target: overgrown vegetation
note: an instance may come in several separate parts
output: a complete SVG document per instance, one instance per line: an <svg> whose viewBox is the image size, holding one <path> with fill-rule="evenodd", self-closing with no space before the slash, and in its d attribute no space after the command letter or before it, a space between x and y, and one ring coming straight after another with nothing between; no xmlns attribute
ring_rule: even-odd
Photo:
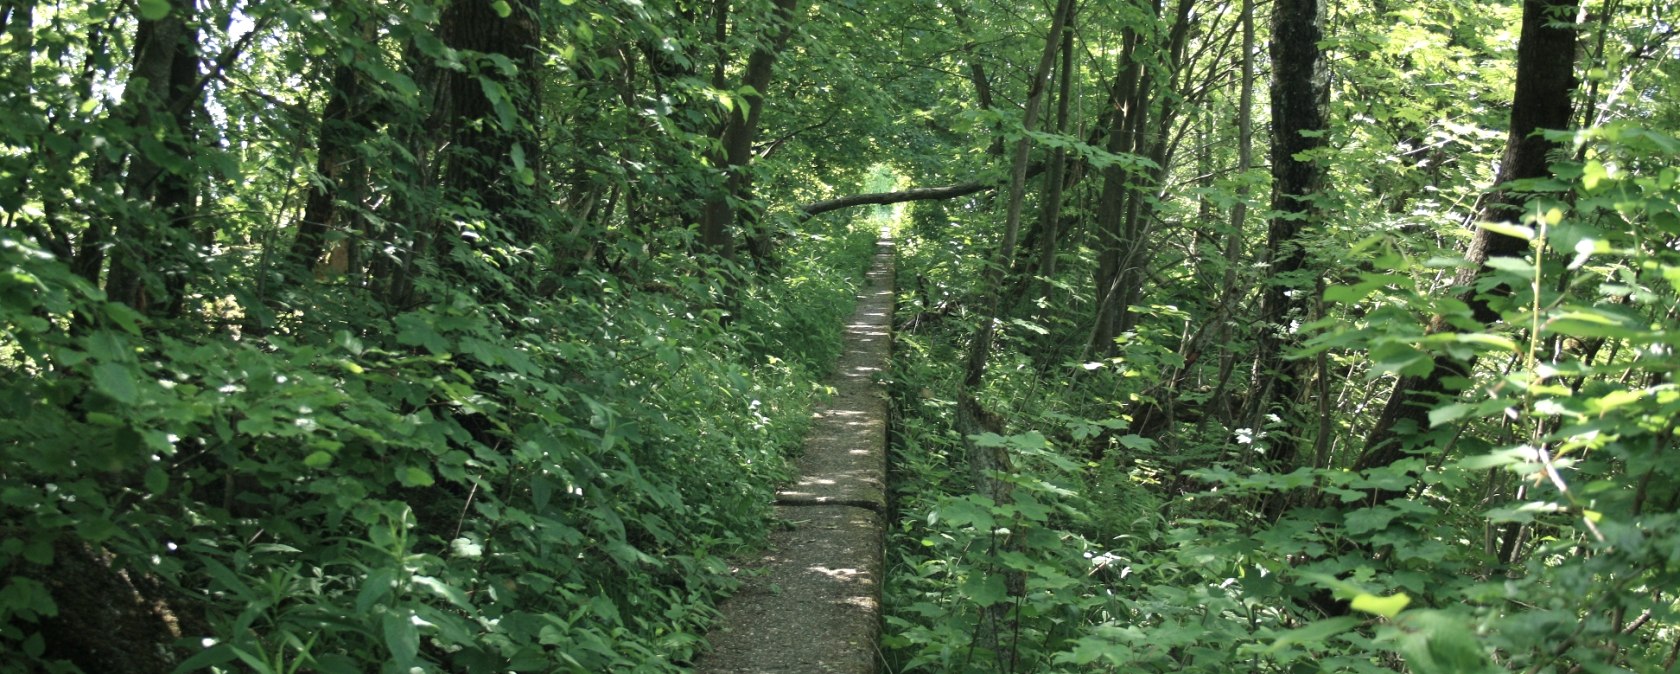
<svg viewBox="0 0 1680 674"><path fill-rule="evenodd" d="M1680 659L1680 465L1674 459L1680 265L1679 12L1666 0L947 2L940 0L23 0L0 4L0 645L9 671L675 671L689 664L727 581L723 558L762 539L772 485L783 476L881 218L848 230L846 208L916 202L901 230L898 360L892 365L896 474L885 652L892 671L1663 672Z"/></svg>
<svg viewBox="0 0 1680 674"><path fill-rule="evenodd" d="M978 200L918 208L900 269L899 349L893 372L899 478L888 595L890 671L1162 671L1493 672L1673 671L1680 648L1674 440L1675 307L1680 296L1680 216L1672 106L1654 95L1676 76L1672 7L1597 6L1580 25L1572 2L1509 6L1344 4L1314 18L1313 2L1272 6L1273 78L1303 22L1320 26L1338 78L1321 128L1306 126L1276 97L1298 95L1272 84L1272 127L1323 140L1304 151L1273 137L1271 209L1256 201L1265 177L1246 168L1246 132L1219 121L1248 115L1229 73L1249 69L1220 46L1237 40L1234 8L1196 23L1185 54L1128 52L1119 61L1204 80L1159 78L1151 114L1168 141L1189 157L1165 167L1122 169L1123 182L1073 182L1025 236L1066 228L1059 245L1013 259L1015 302L988 316L979 278L985 257L945 242L967 236L981 252L999 246L1003 207ZM1172 40L1186 14L1120 19L1127 41ZM1111 191L1154 211L1144 228L1103 229ZM964 380L964 353L982 324L996 325L982 386ZM1573 48L1527 46L1576 35L1595 60L1575 65ZM982 411L979 434L963 429L964 388ZM1115 247L1137 275L1117 274L1103 256Z"/></svg>
<svg viewBox="0 0 1680 674"><path fill-rule="evenodd" d="M658 62L654 90L618 89L649 73L617 48L658 39L668 14L624 5L602 26L597 10L560 3L208 2L9 2L0 12L0 208L0 653L0 671L152 672L679 671L700 650L718 598L733 586L724 558L762 543L772 497L832 360L877 232L790 217L784 209L724 223L767 243L750 257L693 242L698 200L722 199L723 174L696 155L728 116L706 87ZM865 180L863 167L824 174L839 187ZM779 26L740 21L737 41Z"/></svg>
<svg viewBox="0 0 1680 674"><path fill-rule="evenodd" d="M463 293L436 307L345 322L333 331L284 330L260 337L213 332L184 336L109 303L49 255L7 238L8 320L13 326L4 498L8 511L6 616L15 671L38 671L85 643L122 659L180 643L211 646L177 665L184 669L238 662L255 670L357 672L434 663L463 671L518 669L673 669L698 647L717 595L730 584L722 557L761 540L771 491L799 440L856 283L857 260L871 251L872 234L803 242L788 251L791 277L746 297L739 329L688 316L705 284L669 293L632 293L619 281L600 275L592 301L544 304L512 321ZM100 641L139 627L105 622L138 619L102 611L111 601L173 627L162 643ZM791 329L812 340L791 351L743 338L786 335ZM74 587L101 581L114 593L82 596ZM101 324L84 332L65 328L91 313Z"/></svg>

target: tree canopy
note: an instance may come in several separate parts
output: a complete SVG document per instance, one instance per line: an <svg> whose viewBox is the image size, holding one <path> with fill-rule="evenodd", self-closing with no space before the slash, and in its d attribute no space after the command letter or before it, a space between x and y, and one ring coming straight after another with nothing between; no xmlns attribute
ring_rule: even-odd
<svg viewBox="0 0 1680 674"><path fill-rule="evenodd" d="M679 671L689 666L732 581L727 559L762 542L775 483L785 478L880 227L900 240L896 355L891 367L895 476L882 664L890 671L1272 671L1547 672L1674 671L1680 648L1680 464L1675 460L1680 294L1680 9L1666 0L1271 0L1038 0L11 0L0 7L0 645L0 671L269 672Z"/></svg>

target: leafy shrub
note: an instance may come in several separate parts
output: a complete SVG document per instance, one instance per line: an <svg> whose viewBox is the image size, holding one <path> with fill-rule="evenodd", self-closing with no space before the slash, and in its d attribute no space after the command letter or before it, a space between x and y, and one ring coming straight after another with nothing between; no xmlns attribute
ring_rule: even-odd
<svg viewBox="0 0 1680 674"><path fill-rule="evenodd" d="M5 671L58 671L69 655L46 634L122 621L103 605L54 602L65 584L100 582L94 577L58 578L59 569L116 579L145 611L128 621L168 623L174 647L157 653L158 670L408 672L413 667L466 671L676 671L698 648L718 597L733 586L722 557L762 540L774 483L785 477L849 303L872 232L804 244L789 256L797 277L764 285L744 309L751 318L727 329L693 312L710 290L677 267L668 292L642 292L608 275L583 278L569 301L526 303L519 317L458 291L420 308L323 332L297 315L274 331L195 333L141 318L68 272L65 263L11 235L0 235L1 358L0 489L6 543L0 547L0 642L11 653Z"/></svg>

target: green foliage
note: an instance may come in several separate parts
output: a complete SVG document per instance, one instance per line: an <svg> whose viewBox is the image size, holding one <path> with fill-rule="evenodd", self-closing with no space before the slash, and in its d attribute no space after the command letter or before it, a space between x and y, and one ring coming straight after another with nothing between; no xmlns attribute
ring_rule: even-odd
<svg viewBox="0 0 1680 674"><path fill-rule="evenodd" d="M174 338L69 274L61 261L14 238L4 238L6 399L4 499L10 535L1 562L11 570L0 609L13 648L32 641L56 608L38 581L52 572L55 546L93 544L115 554L114 566L158 578L175 610L203 615L186 624L207 630L182 636L211 645L181 662L183 672L238 663L258 671L402 671L420 665L479 671L559 667L569 671L673 669L697 649L716 597L730 586L721 557L763 536L771 486L785 475L784 455L800 441L824 351L786 350L760 333L681 318L679 298L656 296L535 306L511 332L492 319L497 310L466 297L317 337ZM749 305L748 314L835 341L857 267L766 285L772 299ZM818 269L816 260L857 260L873 237L867 233L800 248L791 265Z"/></svg>
<svg viewBox="0 0 1680 674"><path fill-rule="evenodd" d="M1680 296L1680 140L1672 7L1649 0L1615 0L1580 13L1576 133L1559 131L1551 176L1493 186L1509 126L1522 3L1348 1L1325 11L1330 107L1325 149L1308 153L1328 178L1299 215L1271 197L1264 159L1240 171L1238 128L1288 128L1239 95L1239 3L1080 3L1065 101L1052 85L1041 131L1018 126L1045 40L1042 3L803 2L783 46L765 0L726 2L28 0L0 5L0 652L0 670L66 672L113 651L135 672L678 671L692 659L730 581L724 558L763 539L772 485L784 477L881 225L901 230L900 333L892 376L895 451L886 659L898 671L1600 672L1669 670L1677 652L1676 298ZM851 192L1000 182L1012 140L1031 145L1019 258L993 271L1005 197L992 189L915 205L906 227L893 206L852 227L803 217L796 205ZM1391 388L1435 380L1393 454L1370 443ZM1000 306L983 377L958 370L994 301ZM1527 247L1470 267L1466 245L1481 231ZM724 156L734 115L754 119L743 165ZM1264 79L1272 10L1259 2L1254 58ZM1177 6L1191 21L1177 71L1167 50ZM1505 222L1474 222L1492 196L1524 206ZM1045 182L1053 150L1068 158L1057 204ZM971 449L1006 458L1009 470L976 475ZM744 84L750 68L775 48L774 76ZM959 436L958 400L981 432Z"/></svg>
<svg viewBox="0 0 1680 674"><path fill-rule="evenodd" d="M743 92L711 81L702 64L757 47L756 29L715 34L678 7L520 0L483 3L77 1L9 4L0 12L0 544L0 641L2 671L70 671L108 651L77 647L112 635L109 652L140 653L126 671L678 671L699 651L717 599L734 586L723 559L763 540L773 486L785 477L873 250L876 225L801 223L740 193L740 226L774 233L784 245L754 254L752 270L699 253L691 223L726 178L708 161L722 115L715 101ZM861 180L867 166L848 161L820 174L835 187L812 188L789 167L814 155L812 135L776 143L790 162L752 165L765 181L817 199ZM793 87L792 102L848 100ZM770 104L777 125L809 124ZM856 123L839 102L828 119ZM822 70L788 58L789 73Z"/></svg>
<svg viewBox="0 0 1680 674"><path fill-rule="evenodd" d="M1074 306L1040 303L1005 319L980 398L1000 426L971 440L1008 449L1016 504L976 497L953 423L965 315L966 240L971 221L947 211L918 220L902 266L901 325L893 388L900 481L888 592L889 665L899 671L1333 671L1338 672L1659 671L1671 661L1676 615L1674 546L1676 477L1666 459L1676 438L1672 316L1680 275L1671 241L1680 231L1673 135L1628 120L1573 133L1549 132L1577 158L1553 164L1554 178L1504 186L1529 202L1518 221L1480 225L1531 242L1524 257L1490 259L1473 289L1510 288L1492 298L1501 320L1484 325L1454 288L1437 284L1464 266L1458 247L1426 227L1462 218L1462 212L1396 214L1397 228L1372 232L1331 209L1332 222L1309 243L1337 257L1317 321L1304 321L1305 348L1292 355L1336 372L1324 389L1347 406L1327 409L1324 429L1238 426L1209 399L1214 363L1186 356L1196 322L1209 316L1193 294L1160 287L1111 360L1087 361L1065 341L1081 330L1083 257L1068 256L1059 295ZM1431 402L1427 427L1402 429L1411 455L1356 473L1365 427L1397 375L1425 376L1450 361L1475 363L1458 382L1465 394ZM1275 433L1295 433L1308 440L1328 431L1319 461L1279 467L1264 459ZM1376 171L1355 151L1335 164L1348 171ZM1180 412L1175 424L1147 426L1168 405ZM981 638L1000 614L1005 624L996 643ZM1242 368L1243 341L1222 345ZM1442 174L1427 180L1439 190L1452 183Z"/></svg>

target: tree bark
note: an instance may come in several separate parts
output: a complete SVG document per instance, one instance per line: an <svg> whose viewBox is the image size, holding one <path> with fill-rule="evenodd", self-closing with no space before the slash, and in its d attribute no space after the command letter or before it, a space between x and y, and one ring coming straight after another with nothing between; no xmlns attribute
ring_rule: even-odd
<svg viewBox="0 0 1680 674"><path fill-rule="evenodd" d="M743 93L732 110L720 136L720 151L712 156L713 164L725 173L723 188L707 199L701 213L699 231L702 249L728 260L735 260L735 233L741 213L736 204L750 198L752 146L756 138L776 59L793 32L798 0L775 0L772 15L772 38L749 56L741 82ZM753 241L755 249L763 245L767 238Z"/></svg>
<svg viewBox="0 0 1680 674"><path fill-rule="evenodd" d="M1110 152L1141 154L1155 164L1137 176L1119 166L1105 169L1104 182L1096 213L1098 230L1103 240L1100 250L1097 279L1098 303L1090 346L1098 357L1115 354L1115 338L1131 326L1130 307L1140 294L1145 274L1143 255L1153 218L1153 205L1148 202L1165 177L1169 154L1168 132L1173 122L1180 72L1194 0L1177 0L1172 21L1160 45L1137 38L1132 47L1122 52L1132 54L1118 89L1125 94L1123 114L1115 116L1109 140ZM1148 133L1150 114L1159 105L1154 134ZM1145 67L1144 58L1158 59L1159 68ZM1157 70L1167 76L1164 86L1157 86ZM1153 12L1159 17L1163 5L1156 1ZM1150 47L1150 52L1138 56L1139 46Z"/></svg>
<svg viewBox="0 0 1680 674"><path fill-rule="evenodd" d="M450 148L441 180L447 198L461 204L475 200L488 219L504 227L511 239L523 245L538 242L538 222L519 201L529 188L516 178L516 147L531 179L539 170L535 135L529 130L536 120L537 86L538 9L534 0L513 0L508 17L499 16L489 1L452 2L441 18L440 30L443 41L451 48L482 56L465 71L450 71L443 77L442 92ZM516 73L503 72L490 57L501 56L513 64ZM499 87L501 100L492 100L490 92Z"/></svg>
<svg viewBox="0 0 1680 674"><path fill-rule="evenodd" d="M1299 278L1309 257L1300 232L1317 214L1313 200L1326 181L1324 168L1316 157L1301 156L1324 148L1327 129L1328 75L1324 55L1318 45L1323 38L1324 0L1274 0L1270 52L1274 70L1271 91L1273 136L1271 145L1272 207L1265 258L1269 277L1262 291L1252 389L1259 394L1253 397L1251 424L1258 428L1273 408L1283 421L1283 432L1269 434L1268 460L1277 470L1292 469L1301 444L1295 430L1303 427L1295 403L1301 392L1302 362L1285 358L1285 352L1297 342L1295 328L1303 320L1310 286Z"/></svg>
<svg viewBox="0 0 1680 674"><path fill-rule="evenodd" d="M1047 191L1040 216L1040 228L1035 275L1047 278L1054 276L1058 252L1067 160L1065 148L1057 147L1052 150L1045 182ZM1062 36L1061 55L1055 132L1066 134L1070 122L1073 74L1075 67L1073 55L1074 16L1070 15ZM1048 293L1047 281L1043 286Z"/></svg>
<svg viewBox="0 0 1680 674"><path fill-rule="evenodd" d="M1128 169L1120 166L1108 166L1101 171L1103 180L1095 211L1095 227L1099 244L1098 263L1095 279L1098 302L1092 333L1091 348L1100 355L1108 353L1117 335L1114 300L1122 271L1125 244L1123 231ZM1135 30L1128 28L1122 37L1121 66L1110 99L1115 108L1110 117L1105 149L1112 154L1132 153L1136 148L1136 138L1128 132L1141 107L1138 92L1145 88L1138 83L1143 70L1136 54L1139 38Z"/></svg>
<svg viewBox="0 0 1680 674"><path fill-rule="evenodd" d="M1023 210L1031 139L1024 135L1013 147L1004 230L998 249L981 280L984 308L981 321L970 341L964 376L957 393L956 430L965 439L971 473L977 493L1001 505L1011 502L1013 484L995 475L1010 472L1012 464L1006 448L981 446L971 441L974 435L1002 430L975 397L985 375L1007 267L1015 258L1015 248ZM1073 12L1075 0L1059 0L1044 48L1030 84L1022 121L1023 129L1029 132L1035 129L1064 26ZM1010 632L1008 614L1011 603L999 602L986 610L986 621L978 635L983 646L996 650L1003 660L1001 636ZM1012 597L1025 594L1025 577L1020 571L1005 572L1005 585ZM994 545L994 553L1016 548L1018 540L1006 539Z"/></svg>
<svg viewBox="0 0 1680 674"><path fill-rule="evenodd" d="M1511 181L1549 176L1547 155L1560 146L1536 133L1540 129L1568 129L1571 122L1571 95L1575 87L1574 61L1577 32L1574 26L1578 0L1525 0L1518 52L1516 83L1506 148L1496 184L1502 185ZM1428 411L1439 401L1459 394L1475 363L1443 355L1434 358L1432 370L1426 375L1401 377L1365 442L1364 451L1354 465L1355 471L1385 467L1406 456L1408 440L1428 429ZM1456 275L1452 288L1468 288L1460 296L1477 322L1490 326L1500 318L1494 300L1509 296L1514 289L1502 284L1482 294L1473 290L1489 258L1520 255L1529 248L1529 241L1480 228L1475 234L1466 255L1469 264ZM1487 198L1477 221L1505 221L1518 216L1525 201L1523 195L1498 188ZM1443 320L1436 318L1430 332L1447 329Z"/></svg>
<svg viewBox="0 0 1680 674"><path fill-rule="evenodd" d="M346 180L361 173L356 169L360 162L355 149L372 129L366 127L361 79L354 64L344 63L338 66L331 81L329 97L322 114L316 149L315 176L317 183L312 185L288 256L290 263L285 271L286 275L305 274L322 256L328 233L336 228L341 229L337 201L348 192L357 191L358 187Z"/></svg>
<svg viewBox="0 0 1680 674"><path fill-rule="evenodd" d="M1153 229L1155 210L1173 155L1173 144L1170 139L1171 131L1177 119L1177 105L1186 96L1180 88L1187 39L1191 25L1191 10L1195 0L1179 0L1167 39L1166 84L1159 94L1151 94L1160 99L1153 134L1140 137L1140 147L1153 166L1145 168L1145 179L1142 184L1133 188L1127 199L1125 232L1129 245L1125 248L1117 297L1111 301L1119 309L1111 314L1116 323L1115 335L1131 330L1135 324L1135 315L1128 310L1142 295L1147 273L1147 257L1145 253ZM1140 117L1137 133L1142 133L1144 118ZM1154 106L1145 102L1145 111Z"/></svg>
<svg viewBox="0 0 1680 674"><path fill-rule="evenodd" d="M1243 254L1243 243L1249 193L1246 175L1252 167L1252 141L1254 58L1254 41L1253 0L1243 0L1241 12L1242 48L1238 116L1238 176L1237 199L1230 213L1231 231L1227 239L1223 255L1226 262L1218 305L1214 315L1214 343L1222 346L1214 392L1210 400L1214 413L1204 416L1198 426L1198 432L1210 418L1216 418L1222 423L1231 423L1235 413L1226 393L1235 365L1235 354L1231 347L1231 311L1242 291L1237 288L1237 265Z"/></svg>
<svg viewBox="0 0 1680 674"><path fill-rule="evenodd" d="M198 95L199 47L197 29L191 25L196 11L194 0L172 0L170 13L157 20L140 20L136 30L134 61L124 93L124 102L115 115L140 133L163 128L164 142L150 149L137 142L129 157L123 188L124 197L139 205L139 210L119 216L105 285L109 298L150 314L166 311L171 303L168 287L167 275L184 273L181 264L192 252L185 230L189 227L198 182L190 173L196 164L192 155L194 102ZM97 231L88 244L103 245Z"/></svg>

